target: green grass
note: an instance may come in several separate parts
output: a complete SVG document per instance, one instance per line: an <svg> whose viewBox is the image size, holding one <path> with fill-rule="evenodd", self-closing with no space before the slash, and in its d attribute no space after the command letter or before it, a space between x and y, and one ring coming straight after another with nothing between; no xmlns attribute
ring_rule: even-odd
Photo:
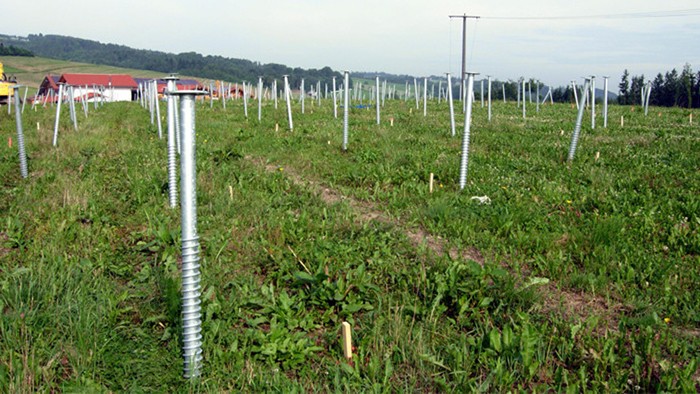
<svg viewBox="0 0 700 394"><path fill-rule="evenodd" d="M514 103L495 103L493 122L487 122L485 109L474 108L468 186L460 192L458 185L461 137L450 137L448 107L430 102L428 118L404 101L387 101L381 126L374 125L374 109L351 109L349 152L341 152L342 119L333 119L331 102L294 109L294 132L286 131L286 109L265 102L260 125L253 105L247 121L238 100L224 108L197 105L198 220L202 246L205 374L193 387L181 377L179 274L179 211L167 208L166 144L137 103L114 103L80 117L78 133L63 118L57 149L51 147L54 108L24 112L30 179L20 179L16 147L7 148L7 137L14 137L14 119L0 110L2 188L0 194L0 391L286 391L606 391L692 391L700 389L698 364L700 216L699 131L682 109L653 109L648 117L629 107L611 106L610 128L585 126L574 163L565 162L576 112L567 105L545 106L524 121ZM341 321L352 323L356 355L351 364L343 361L339 338ZM481 205L470 197L488 195L492 204ZM436 175L436 191L428 192L430 172ZM416 241L415 234L430 234L430 238Z"/></svg>

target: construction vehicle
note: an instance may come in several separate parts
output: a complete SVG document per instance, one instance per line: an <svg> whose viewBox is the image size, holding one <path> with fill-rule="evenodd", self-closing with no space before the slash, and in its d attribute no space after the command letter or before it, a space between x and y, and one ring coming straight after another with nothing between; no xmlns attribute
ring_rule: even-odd
<svg viewBox="0 0 700 394"><path fill-rule="evenodd" d="M12 97L13 93L13 86L17 84L16 80L9 80L4 72L4 68L2 63L0 61L0 104L7 104Z"/></svg>

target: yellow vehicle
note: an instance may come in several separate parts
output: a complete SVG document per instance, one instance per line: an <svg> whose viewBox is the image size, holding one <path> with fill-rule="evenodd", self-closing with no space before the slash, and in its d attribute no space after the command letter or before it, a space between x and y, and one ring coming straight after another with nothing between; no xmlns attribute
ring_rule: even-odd
<svg viewBox="0 0 700 394"><path fill-rule="evenodd" d="M16 83L16 81L10 81L4 72L4 68L2 63L0 61L0 104L7 104L12 97L13 93L13 87Z"/></svg>

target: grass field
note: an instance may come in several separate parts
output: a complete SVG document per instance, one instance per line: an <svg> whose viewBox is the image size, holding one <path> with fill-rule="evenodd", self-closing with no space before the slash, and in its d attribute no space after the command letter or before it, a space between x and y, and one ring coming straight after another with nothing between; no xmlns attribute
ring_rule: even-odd
<svg viewBox="0 0 700 394"><path fill-rule="evenodd" d="M204 366L202 379L192 384L182 378L179 278L180 250L179 211L167 208L166 141L160 140L147 112L136 103L112 103L79 118L79 131L74 132L64 111L57 149L51 146L55 108L26 111L24 119L30 178L20 179L16 146L8 148L8 137L15 139L14 119L1 109L0 272L0 392L73 391L239 392L250 391L444 392L567 391L623 392L692 391L700 390L700 256L700 129L689 121L689 110L651 108L648 118L638 108L611 106L609 127L591 130L588 111L575 161L565 162L576 113L569 105L543 106L537 115L532 104L525 122L515 103L495 103L492 123L478 104L474 109L468 183L462 192L458 186L461 135L450 137L448 106L430 102L426 118L409 103L388 100L378 127L372 109L351 109L349 150L342 152L342 119L334 119L331 101L307 105L304 116L295 102L293 132L287 131L285 105L264 104L261 124L254 104L245 120L240 101L197 107L198 220L202 246ZM356 356L350 364L343 359L339 336L342 321L352 323ZM480 204L472 196L489 196L491 204ZM429 193L429 174L435 174L435 191Z"/></svg>

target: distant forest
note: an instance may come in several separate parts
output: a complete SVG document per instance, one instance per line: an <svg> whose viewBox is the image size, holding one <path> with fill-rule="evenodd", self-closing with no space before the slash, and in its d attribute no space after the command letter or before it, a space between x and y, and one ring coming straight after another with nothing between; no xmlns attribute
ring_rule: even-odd
<svg viewBox="0 0 700 394"><path fill-rule="evenodd" d="M35 55L29 50L11 45L6 46L0 41L0 56L19 56L34 57Z"/></svg>
<svg viewBox="0 0 700 394"><path fill-rule="evenodd" d="M652 80L645 81L645 75L630 77L628 70L624 70L619 87L620 95L618 99L619 104L636 105L641 104L642 86L650 86L651 90L649 98L649 104L655 106L661 106L670 107L675 106L687 108L700 108L700 72L694 73L690 64L686 64L680 74L675 68L664 74L660 73Z"/></svg>
<svg viewBox="0 0 700 394"><path fill-rule="evenodd" d="M329 66L318 69L291 68L280 64L263 64L243 59L236 59L219 56L206 56L193 52L175 54L156 51L135 49L123 45L105 44L95 41L65 36L55 35L32 34L27 37L0 36L0 44L4 43L24 49L39 56L63 60L147 70L162 72L166 74L171 72L216 80L256 82L261 75L265 84L271 84L273 79L281 79L283 75L289 75L290 86L298 86L303 77L308 85L318 82L331 84L334 75L339 82L342 78L340 73L333 71Z"/></svg>

